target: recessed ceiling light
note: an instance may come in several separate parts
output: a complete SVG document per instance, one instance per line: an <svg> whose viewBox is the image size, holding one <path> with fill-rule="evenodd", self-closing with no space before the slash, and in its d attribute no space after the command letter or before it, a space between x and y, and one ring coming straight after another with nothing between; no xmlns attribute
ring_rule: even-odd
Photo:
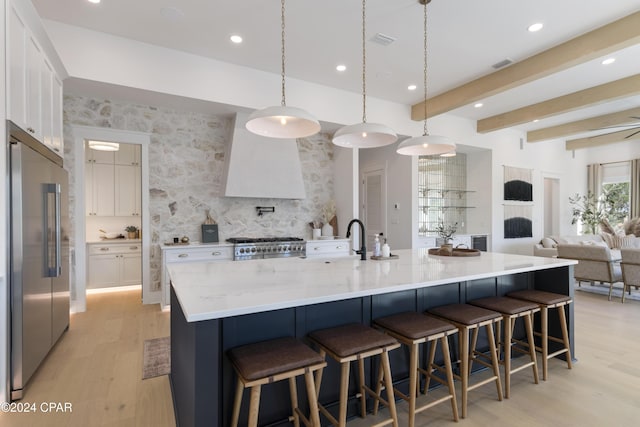
<svg viewBox="0 0 640 427"><path fill-rule="evenodd" d="M602 61L602 65L608 65L614 63L616 59L612 57L611 57Z"/></svg>
<svg viewBox="0 0 640 427"><path fill-rule="evenodd" d="M528 27L528 31L531 32L536 32L542 29L543 28L543 24L541 23L534 23Z"/></svg>
<svg viewBox="0 0 640 427"><path fill-rule="evenodd" d="M231 41L236 44L242 43L243 39L241 36L237 35L233 34L235 35L231 35L230 38Z"/></svg>
<svg viewBox="0 0 640 427"><path fill-rule="evenodd" d="M345 71L347 67L345 66L347 65L339 64L341 65L337 65L336 68L337 71L341 72Z"/></svg>
<svg viewBox="0 0 640 427"><path fill-rule="evenodd" d="M473 105L475 106L473 107L477 108L481 108L483 105L484 104L479 102Z"/></svg>
<svg viewBox="0 0 640 427"><path fill-rule="evenodd" d="M411 85L410 85L406 88L411 91L418 89L417 88L417 86L413 84Z"/></svg>
<svg viewBox="0 0 640 427"><path fill-rule="evenodd" d="M91 3L96 4L100 3L101 0L87 0Z"/></svg>

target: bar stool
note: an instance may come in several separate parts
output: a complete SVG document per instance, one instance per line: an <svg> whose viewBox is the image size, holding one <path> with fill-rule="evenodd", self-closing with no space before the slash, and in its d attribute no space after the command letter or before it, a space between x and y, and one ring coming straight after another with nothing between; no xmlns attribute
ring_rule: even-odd
<svg viewBox="0 0 640 427"><path fill-rule="evenodd" d="M499 362L504 365L505 379L505 397L510 398L510 380L511 374L532 366L533 374L535 384L539 383L538 371L535 350L535 343L533 333L533 313L540 311L539 305L530 302L513 298L503 297L490 297L480 299L469 301L470 304L501 313L503 318L504 330L504 338L502 342L504 350L504 359ZM530 362L524 364L514 369L511 368L511 364L512 344L521 342L518 340L512 340L514 329L517 318L524 318L525 329L527 336L526 351L519 347L514 346L513 350L530 355ZM502 335L498 331L498 341Z"/></svg>
<svg viewBox="0 0 640 427"><path fill-rule="evenodd" d="M452 323L457 327L459 332L459 339L460 375L453 375L461 381L462 394L462 418L466 418L467 408L468 392L490 382L495 381L499 402L503 398L501 381L499 371L495 337L492 327L494 323L499 323L502 319L501 314L493 311L467 304L452 304L433 308L427 312ZM493 376L469 386L470 366L470 361L475 361L493 370ZM490 363L478 358L487 356L476 350L478 329L483 326L486 330L490 349ZM469 347L469 333L473 329L473 345Z"/></svg>
<svg viewBox="0 0 640 427"><path fill-rule="evenodd" d="M538 304L540 308L541 318L541 332L533 333L541 338L541 347L536 347L536 350L541 351L542 355L543 373L543 380L547 381L548 365L548 359L555 357L566 352L566 358L568 369L572 369L570 345L568 334L567 323L564 307L572 303L572 299L569 296L550 292L533 290L523 290L506 294L510 297L532 302ZM548 310L553 308L557 309L562 335L562 339L548 335ZM549 341L557 342L563 344L562 348L552 353L548 353L548 347Z"/></svg>
<svg viewBox="0 0 640 427"><path fill-rule="evenodd" d="M401 346L395 339L377 330L360 324L349 324L341 326L312 332L308 337L320 348L320 353L323 358L328 355L341 364L340 398L338 419L332 416L326 408L319 403L318 408L334 426L345 427L347 411L349 378L350 365L352 361L358 360L359 395L361 404L361 417L366 418L366 398L367 394L389 407L390 417L375 426L391 425L398 427L397 415L388 352ZM381 365L387 396L386 401L369 387L365 384L364 359L380 354ZM323 368L316 373L316 394L318 394L321 384Z"/></svg>
<svg viewBox="0 0 640 427"><path fill-rule="evenodd" d="M306 426L321 427L317 403L317 392L314 382L313 372L320 370L326 365L324 357L293 337L285 337L277 339L246 345L229 350L228 355L236 371L238 378L232 416L231 426L236 427L238 423L241 403L244 388L251 388L248 427L257 427L260 399L261 385L288 379L290 391L294 426L298 427L301 420ZM310 412L310 420L299 410L298 405L296 382L295 378L304 374Z"/></svg>
<svg viewBox="0 0 640 427"><path fill-rule="evenodd" d="M394 392L409 403L409 427L414 427L416 414L443 402L450 400L452 408L454 421L458 421L458 413L448 341L447 337L457 332L457 328L449 323L429 315L412 312L407 312L381 318L374 320L374 325L393 337L408 347L410 351L409 374L409 387L407 396L395 388ZM418 373L424 374L427 380L425 388L425 394L428 390L429 379L432 379L444 385L448 386L449 394L437 400L416 408L416 403L418 387ZM420 369L418 364L419 350L420 345L431 342L428 361L425 369ZM440 341L445 364L444 368L434 363L438 341ZM446 375L446 381L434 374L435 370L442 372ZM377 383L380 384L381 377Z"/></svg>

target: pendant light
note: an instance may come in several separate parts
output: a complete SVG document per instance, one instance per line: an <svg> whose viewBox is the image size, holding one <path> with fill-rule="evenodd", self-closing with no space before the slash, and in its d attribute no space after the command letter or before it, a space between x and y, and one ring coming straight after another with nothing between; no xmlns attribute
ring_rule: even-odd
<svg viewBox="0 0 640 427"><path fill-rule="evenodd" d="M424 155L428 155L455 156L456 144L447 137L434 135L429 135L427 127L427 4L432 0L418 0L419 3L423 5L424 11L424 30L423 34L424 60L423 76L424 92L424 132L422 136L409 138L400 143L396 151L400 154L405 155L419 156Z"/></svg>
<svg viewBox="0 0 640 427"><path fill-rule="evenodd" d="M249 117L245 126L251 132L258 135L274 138L298 138L310 136L320 131L320 125L317 119L301 108L287 106L285 96L285 0L281 0L281 105L268 107L263 109L254 111Z"/></svg>
<svg viewBox="0 0 640 427"><path fill-rule="evenodd" d="M336 131L333 137L332 142L336 145L349 148L369 148L385 146L393 143L397 140L397 136L395 132L385 125L373 123L367 123L366 118L366 17L365 13L366 7L366 0L362 0L362 87L363 109L363 116L362 123L345 126Z"/></svg>

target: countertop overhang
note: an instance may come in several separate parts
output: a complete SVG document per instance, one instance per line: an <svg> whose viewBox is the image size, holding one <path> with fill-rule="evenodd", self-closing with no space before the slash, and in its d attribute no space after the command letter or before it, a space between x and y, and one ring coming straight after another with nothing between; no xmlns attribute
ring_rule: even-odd
<svg viewBox="0 0 640 427"><path fill-rule="evenodd" d="M358 258L282 258L246 261L209 262L180 264L172 264L167 267L173 288L187 322L193 322L348 299L452 283L560 267L578 264L573 260L485 252L476 257L445 257L429 255L426 249L392 251L400 258L378 261L372 260L362 261Z"/></svg>

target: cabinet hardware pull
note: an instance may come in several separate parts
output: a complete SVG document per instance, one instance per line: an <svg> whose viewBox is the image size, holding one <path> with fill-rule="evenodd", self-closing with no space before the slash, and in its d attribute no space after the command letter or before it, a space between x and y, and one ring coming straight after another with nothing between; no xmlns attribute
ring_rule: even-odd
<svg viewBox="0 0 640 427"><path fill-rule="evenodd" d="M336 246L336 249L342 249L342 246Z"/></svg>
<svg viewBox="0 0 640 427"><path fill-rule="evenodd" d="M216 256L218 256L222 254L220 251L215 251L214 253L213 251L211 255Z"/></svg>
<svg viewBox="0 0 640 427"><path fill-rule="evenodd" d="M314 250L318 250L321 248L318 247L314 247Z"/></svg>
<svg viewBox="0 0 640 427"><path fill-rule="evenodd" d="M109 248L105 247L100 248L101 251L109 251Z"/></svg>
<svg viewBox="0 0 640 427"><path fill-rule="evenodd" d="M179 254L178 257L183 258L185 258L189 256L188 254Z"/></svg>
<svg viewBox="0 0 640 427"><path fill-rule="evenodd" d="M128 249L132 250L136 250L139 248L137 246L133 246Z"/></svg>

